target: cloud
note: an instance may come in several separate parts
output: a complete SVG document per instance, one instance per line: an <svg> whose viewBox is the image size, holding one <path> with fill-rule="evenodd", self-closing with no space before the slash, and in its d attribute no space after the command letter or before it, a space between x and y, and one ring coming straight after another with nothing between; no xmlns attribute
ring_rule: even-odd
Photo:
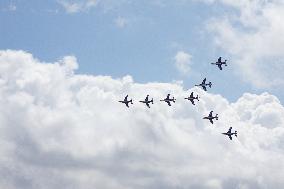
<svg viewBox="0 0 284 189"><path fill-rule="evenodd" d="M180 73L185 74L189 73L190 69L191 60L192 56L189 54L183 51L178 51L176 54L174 60L175 58L175 65L177 69Z"/></svg>
<svg viewBox="0 0 284 189"><path fill-rule="evenodd" d="M12 4L11 3L8 7L8 10L11 11L16 11L17 9L16 5Z"/></svg>
<svg viewBox="0 0 284 189"><path fill-rule="evenodd" d="M124 28L127 24L128 23L127 19L119 16L120 17L118 17L114 20L115 24L118 28Z"/></svg>
<svg viewBox="0 0 284 189"><path fill-rule="evenodd" d="M1 9L1 11L7 12L5 11L9 12L13 12L17 10L17 6L14 4L10 3L9 5Z"/></svg>
<svg viewBox="0 0 284 189"><path fill-rule="evenodd" d="M200 102L195 106L183 99L190 92L183 90L182 85L173 83L149 83L143 84L134 82L131 76L115 79L108 76L96 76L75 74L78 64L75 56L67 56L53 63L42 62L26 52L22 51L5 50L0 52L0 144L0 188L118 188L250 188L283 188L284 160L283 148L284 140L284 108L275 96L265 93L259 95L246 93L234 103L230 103L222 96L205 92L198 88L190 89L201 96ZM201 118L212 109L221 116L214 126ZM239 136L232 141L219 133L227 131L230 125L239 132ZM170 92L179 100L171 107L159 101ZM150 110L137 100L144 99L148 93L154 98L154 104ZM134 99L134 105L128 108L117 102L127 94Z"/></svg>
<svg viewBox="0 0 284 189"><path fill-rule="evenodd" d="M59 4L64 8L67 13L75 13L87 10L91 8L96 6L98 2L98 0L90 0L76 1L62 0L58 0Z"/></svg>
<svg viewBox="0 0 284 189"><path fill-rule="evenodd" d="M247 1L217 0L215 2L223 4L228 8L232 8L236 11L231 11L220 18L212 19L209 23L209 30L214 33L215 43L230 54L232 59L231 63L237 68L239 76L242 76L243 80L258 88L262 88L266 89L284 86L284 80L282 76L284 69L283 59L284 49L284 41L282 35L284 31L284 27L281 23L281 19L284 18L284 4L282 1L274 0L270 1L258 0Z"/></svg>

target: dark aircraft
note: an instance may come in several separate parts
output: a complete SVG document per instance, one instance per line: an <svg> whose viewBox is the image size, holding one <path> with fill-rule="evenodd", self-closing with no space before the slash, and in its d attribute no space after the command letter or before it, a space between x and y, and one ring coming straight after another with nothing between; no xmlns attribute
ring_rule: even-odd
<svg viewBox="0 0 284 189"><path fill-rule="evenodd" d="M201 84L195 85L196 86L201 86L202 87L204 91L208 91L207 90L206 86L209 86L211 89L212 83L210 82L206 84L206 79L205 77Z"/></svg>
<svg viewBox="0 0 284 189"><path fill-rule="evenodd" d="M168 97L162 100L159 101L163 101L167 102L168 105L171 106L171 102L170 104L171 101L175 103L176 99L174 97L171 99L169 98L170 94L169 94L166 96Z"/></svg>
<svg viewBox="0 0 284 189"><path fill-rule="evenodd" d="M213 123L213 119L219 120L218 119L218 114L215 115L217 116L214 116L212 115L213 111L211 111L209 115L209 116L202 118L204 119L208 119L211 123L212 125Z"/></svg>
<svg viewBox="0 0 284 189"><path fill-rule="evenodd" d="M237 131L233 132L234 133L231 132L232 128L231 126L228 131L225 133L221 133L228 136L229 136L230 140L232 140L232 136L235 135L237 138Z"/></svg>
<svg viewBox="0 0 284 189"><path fill-rule="evenodd" d="M190 96L191 97L184 98L184 99L190 100L193 105L195 105L195 104L194 100L198 100L199 102L199 99L198 94L195 98L193 95L193 91Z"/></svg>
<svg viewBox="0 0 284 189"><path fill-rule="evenodd" d="M219 57L217 62L213 63L210 64L217 65L221 71L222 69L222 65L225 64L223 65L227 66L227 60L226 60L223 62L221 61L221 57Z"/></svg>
<svg viewBox="0 0 284 189"><path fill-rule="evenodd" d="M132 98L131 100L127 100L128 96L128 94L124 99L123 101L119 101L119 102L124 103L129 109L129 103L133 104Z"/></svg>
<svg viewBox="0 0 284 189"><path fill-rule="evenodd" d="M140 101L138 102L145 103L148 108L150 108L150 103L154 104L153 103L153 97L149 102L149 95L147 95L144 101Z"/></svg>

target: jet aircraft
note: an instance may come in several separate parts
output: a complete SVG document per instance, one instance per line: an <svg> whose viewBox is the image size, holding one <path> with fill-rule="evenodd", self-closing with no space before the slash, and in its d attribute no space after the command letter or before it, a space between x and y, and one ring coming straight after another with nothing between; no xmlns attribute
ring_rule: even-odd
<svg viewBox="0 0 284 189"><path fill-rule="evenodd" d="M225 133L221 133L228 136L229 136L230 140L232 140L232 136L235 135L237 138L237 131L233 132L231 132L232 128L231 126L228 131Z"/></svg>
<svg viewBox="0 0 284 189"><path fill-rule="evenodd" d="M174 104L176 100L173 96L173 98L170 98L170 94L168 94L166 98L162 100L159 101L163 101L167 102L168 105L171 106L171 102L174 102Z"/></svg>
<svg viewBox="0 0 284 189"><path fill-rule="evenodd" d="M122 103L124 103L129 109L129 103L133 104L132 98L131 100L127 100L128 96L127 94L123 101L118 101Z"/></svg>
<svg viewBox="0 0 284 189"><path fill-rule="evenodd" d="M218 115L217 113L214 117L213 115L213 111L212 110L209 114L209 116L202 118L204 119L208 119L211 123L212 125L213 123L213 119L219 120L218 119Z"/></svg>
<svg viewBox="0 0 284 189"><path fill-rule="evenodd" d="M204 91L208 91L207 90L206 86L209 86L211 89L212 83L210 82L206 84L206 79L205 77L201 84L195 85L196 86L201 86L202 87Z"/></svg>
<svg viewBox="0 0 284 189"><path fill-rule="evenodd" d="M225 64L223 65L227 66L227 60L226 60L223 62L222 63L221 57L219 57L217 62L213 63L210 64L217 65L220 70L222 70L222 65Z"/></svg>
<svg viewBox="0 0 284 189"><path fill-rule="evenodd" d="M150 108L150 103L154 104L153 103L153 97L150 101L149 99L149 95L147 95L144 101L140 101L138 102L145 103L148 108Z"/></svg>
<svg viewBox="0 0 284 189"><path fill-rule="evenodd" d="M195 98L193 93L193 91L190 96L191 97L183 98L189 100L190 100L193 105L195 105L195 104L194 100L198 100L199 102L199 99L198 94Z"/></svg>

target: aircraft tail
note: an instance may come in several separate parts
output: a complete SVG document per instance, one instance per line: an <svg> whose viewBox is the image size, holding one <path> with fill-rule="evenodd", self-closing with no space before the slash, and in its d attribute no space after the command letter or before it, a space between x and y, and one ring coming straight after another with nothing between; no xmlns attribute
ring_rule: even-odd
<svg viewBox="0 0 284 189"><path fill-rule="evenodd" d="M151 103L154 104L153 102L153 98L152 97Z"/></svg>
<svg viewBox="0 0 284 189"><path fill-rule="evenodd" d="M225 60L225 66L227 66L227 60Z"/></svg>
<svg viewBox="0 0 284 189"><path fill-rule="evenodd" d="M133 104L133 100L131 98L130 103Z"/></svg>
<svg viewBox="0 0 284 189"><path fill-rule="evenodd" d="M196 99L199 101L199 96L197 95Z"/></svg>
<svg viewBox="0 0 284 189"><path fill-rule="evenodd" d="M174 104L176 101L176 99L174 97L173 100Z"/></svg>
<svg viewBox="0 0 284 189"><path fill-rule="evenodd" d="M212 84L213 83L209 82L209 86L211 89Z"/></svg>
<svg viewBox="0 0 284 189"><path fill-rule="evenodd" d="M234 135L237 137L237 131L235 131Z"/></svg>
<svg viewBox="0 0 284 189"><path fill-rule="evenodd" d="M216 120L218 120L218 114L216 114L215 118L216 116Z"/></svg>

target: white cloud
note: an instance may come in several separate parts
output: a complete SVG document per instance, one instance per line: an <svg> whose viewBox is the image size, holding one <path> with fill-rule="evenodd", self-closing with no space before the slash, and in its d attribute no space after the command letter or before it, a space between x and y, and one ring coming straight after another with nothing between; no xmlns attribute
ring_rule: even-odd
<svg viewBox="0 0 284 189"><path fill-rule="evenodd" d="M9 5L1 9L1 11L7 12L5 11L9 12L13 12L17 10L17 6L14 4L10 3Z"/></svg>
<svg viewBox="0 0 284 189"><path fill-rule="evenodd" d="M190 69L191 60L192 56L189 54L183 51L178 51L176 54L174 60L175 58L175 65L177 69L180 73L185 74L189 73Z"/></svg>
<svg viewBox="0 0 284 189"><path fill-rule="evenodd" d="M128 23L127 19L119 16L120 17L118 17L114 20L115 24L118 28L124 28L127 24Z"/></svg>
<svg viewBox="0 0 284 189"><path fill-rule="evenodd" d="M8 7L8 10L11 11L16 11L17 9L16 5L12 4L11 3Z"/></svg>
<svg viewBox="0 0 284 189"><path fill-rule="evenodd" d="M66 11L68 13L74 13L78 12L82 9L82 5L78 3L72 3L65 1L60 1L60 3Z"/></svg>
<svg viewBox="0 0 284 189"><path fill-rule="evenodd" d="M181 85L172 83L151 83L143 84L135 83L129 75L118 80L107 76L78 75L73 72L79 67L74 56L68 56L54 63L42 63L30 54L22 51L0 51L0 144L0 188L119 188L257 188L283 188L284 160L283 148L284 140L284 108L276 97L267 93L259 95L245 93L237 102L230 104L223 96L206 93L198 88L191 89L201 96L200 102L194 107L182 98L188 95L188 91L184 91ZM220 114L220 120L213 126L201 118L211 110ZM172 107L158 101L169 92L173 93L178 100ZM219 133L227 131L229 125L238 130L239 137L232 141ZM128 109L118 102L126 94L134 98L134 105ZM149 109L137 101L144 98L148 93L154 98L154 105Z"/></svg>
<svg viewBox="0 0 284 189"><path fill-rule="evenodd" d="M67 13L76 13L82 11L84 11L96 6L98 2L98 0L88 0L76 1L62 0L58 0L58 1L63 7Z"/></svg>
<svg viewBox="0 0 284 189"><path fill-rule="evenodd" d="M210 30L214 32L216 42L219 46L232 55L232 59L231 63L237 68L239 75L241 75L244 80L259 88L268 88L284 86L284 80L282 76L284 69L283 55L284 53L284 40L282 36L284 32L284 26L281 21L284 17L284 5L283 1L275 0L270 1L262 0L254 0L250 1L242 0L240 1L226 0L215 1L220 2L227 6L232 7L237 11L233 11L222 18L216 18L211 21L209 25Z"/></svg>

